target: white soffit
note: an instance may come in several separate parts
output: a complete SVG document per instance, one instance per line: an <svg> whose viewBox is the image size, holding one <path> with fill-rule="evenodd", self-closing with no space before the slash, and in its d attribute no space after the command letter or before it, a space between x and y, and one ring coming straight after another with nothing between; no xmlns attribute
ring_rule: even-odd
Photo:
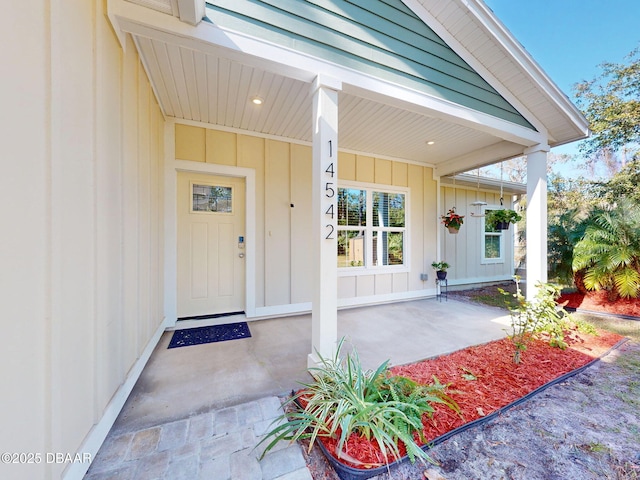
<svg viewBox="0 0 640 480"><path fill-rule="evenodd" d="M221 56L193 50L154 39L136 36L135 41L165 115L176 118L310 143L312 139L311 124L311 87L309 83L284 76ZM394 158L401 158L421 163L438 164L498 144L502 140L488 133L347 93L341 92L339 98L339 116L340 148L352 151L367 152ZM253 104L251 99L257 96L263 100L262 106Z"/></svg>
<svg viewBox="0 0 640 480"><path fill-rule="evenodd" d="M402 0L430 26L464 59L484 76L486 80L530 120L537 125L542 124L548 133L550 146L561 144L585 138L588 134L588 122L563 92L553 82L486 5L482 0L449 1L433 0Z"/></svg>

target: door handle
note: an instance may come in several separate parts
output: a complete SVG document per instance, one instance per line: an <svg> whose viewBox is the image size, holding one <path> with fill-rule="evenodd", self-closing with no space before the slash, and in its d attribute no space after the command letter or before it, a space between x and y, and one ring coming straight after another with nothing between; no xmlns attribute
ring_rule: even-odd
<svg viewBox="0 0 640 480"><path fill-rule="evenodd" d="M240 253L237 255L241 258L244 258L245 256L245 254L244 253Z"/></svg>

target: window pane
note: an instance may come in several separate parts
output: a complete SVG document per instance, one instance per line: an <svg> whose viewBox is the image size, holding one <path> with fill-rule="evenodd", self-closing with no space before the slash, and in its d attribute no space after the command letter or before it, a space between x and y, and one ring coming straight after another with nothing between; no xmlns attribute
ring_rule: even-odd
<svg viewBox="0 0 640 480"><path fill-rule="evenodd" d="M487 209L485 211L485 232L498 232L500 231L496 228L495 223L493 217L495 210L491 210Z"/></svg>
<svg viewBox="0 0 640 480"><path fill-rule="evenodd" d="M490 259L496 259L501 257L500 246L500 235L485 235L485 258Z"/></svg>
<svg viewBox="0 0 640 480"><path fill-rule="evenodd" d="M338 188L338 226L366 226L366 191L358 189Z"/></svg>
<svg viewBox="0 0 640 480"><path fill-rule="evenodd" d="M337 239L337 249L338 267L359 267L364 266L365 254L365 232L362 230L347 230L343 231L339 231Z"/></svg>
<svg viewBox="0 0 640 480"><path fill-rule="evenodd" d="M373 264L377 266L384 265L403 265L403 232L373 232Z"/></svg>
<svg viewBox="0 0 640 480"><path fill-rule="evenodd" d="M396 193L373 192L373 225L387 227L405 227L405 195Z"/></svg>
<svg viewBox="0 0 640 480"><path fill-rule="evenodd" d="M228 187L194 184L192 194L192 211L227 213L232 213L232 188Z"/></svg>

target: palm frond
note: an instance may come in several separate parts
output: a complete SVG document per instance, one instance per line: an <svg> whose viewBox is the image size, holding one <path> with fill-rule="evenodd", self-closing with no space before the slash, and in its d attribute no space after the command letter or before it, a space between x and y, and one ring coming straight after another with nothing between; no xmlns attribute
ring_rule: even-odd
<svg viewBox="0 0 640 480"><path fill-rule="evenodd" d="M628 266L617 271L613 276L614 283L620 295L624 298L637 298L640 290L640 273L636 270Z"/></svg>

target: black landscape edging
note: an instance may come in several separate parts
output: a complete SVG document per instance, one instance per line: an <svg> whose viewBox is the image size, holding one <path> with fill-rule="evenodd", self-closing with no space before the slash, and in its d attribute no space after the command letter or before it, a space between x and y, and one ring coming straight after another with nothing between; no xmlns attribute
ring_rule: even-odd
<svg viewBox="0 0 640 480"><path fill-rule="evenodd" d="M636 316L621 314L610 313L606 312L589 310L585 309L569 307L562 307L568 312L581 314L585 314L604 317L612 317L618 319L640 321L640 317Z"/></svg>
<svg viewBox="0 0 640 480"><path fill-rule="evenodd" d="M443 442L453 436L476 426L481 425L491 420L512 408L521 404L550 387L566 380L585 370L605 356L625 343L629 339L623 338L603 354L584 365L561 376L539 387L526 395L495 411L485 416L472 421L458 427L436 438L428 444L421 447L425 451ZM408 456L403 457L395 462L387 465L370 469L359 469L342 464L332 455L328 451L321 441L317 441L322 452L335 470L341 480L364 480L384 473L407 460Z"/></svg>

